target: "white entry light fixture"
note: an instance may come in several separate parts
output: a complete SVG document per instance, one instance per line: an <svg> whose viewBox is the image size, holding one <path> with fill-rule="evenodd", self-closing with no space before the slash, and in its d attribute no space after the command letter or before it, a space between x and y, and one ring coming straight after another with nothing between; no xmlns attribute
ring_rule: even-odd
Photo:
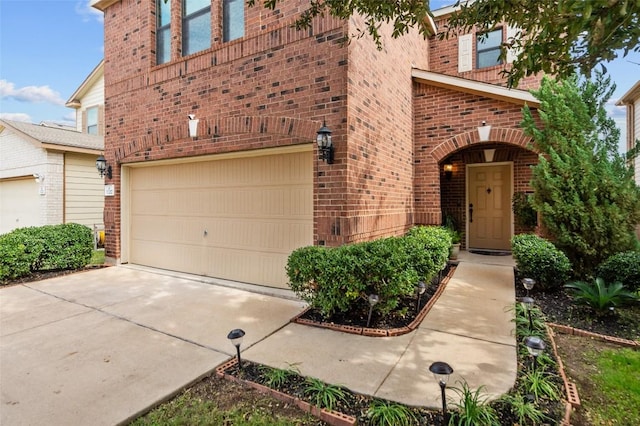
<svg viewBox="0 0 640 426"><path fill-rule="evenodd" d="M488 141L491 129L491 125L486 125L486 121L482 121L482 125L477 128L479 136L480 141L483 142Z"/></svg>
<svg viewBox="0 0 640 426"><path fill-rule="evenodd" d="M487 163L493 162L493 160L496 149L484 149L484 158Z"/></svg>
<svg viewBox="0 0 640 426"><path fill-rule="evenodd" d="M40 183L44 181L45 177L46 176L36 173L34 173L33 176L36 182L36 183Z"/></svg>
<svg viewBox="0 0 640 426"><path fill-rule="evenodd" d="M190 114L188 115L189 123L189 136L192 138L197 138L198 134L198 127L199 119L196 119L194 114Z"/></svg>

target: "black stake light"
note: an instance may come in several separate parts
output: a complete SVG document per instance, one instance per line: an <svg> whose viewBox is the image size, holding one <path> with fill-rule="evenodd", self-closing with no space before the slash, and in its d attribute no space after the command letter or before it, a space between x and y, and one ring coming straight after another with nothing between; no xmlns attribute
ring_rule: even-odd
<svg viewBox="0 0 640 426"><path fill-rule="evenodd" d="M241 329L234 329L230 331L227 337L236 348L237 354L237 360L239 370L241 367L241 363L240 348L245 332Z"/></svg>
<svg viewBox="0 0 640 426"><path fill-rule="evenodd" d="M445 391L446 387L449 377L454 371L450 365L445 362L438 361L431 364L429 368L430 372L432 372L441 389L442 408L443 418L443 424L446 424L446 410L446 395Z"/></svg>
<svg viewBox="0 0 640 426"><path fill-rule="evenodd" d="M419 312L420 308L421 296L425 293L426 289L426 285L424 281L419 281L416 288L417 297L416 312Z"/></svg>
<svg viewBox="0 0 640 426"><path fill-rule="evenodd" d="M537 361L538 356L545 350L546 346L545 342L538 336L527 336L524 340L525 345L529 353L533 358L533 369L535 372Z"/></svg>
<svg viewBox="0 0 640 426"><path fill-rule="evenodd" d="M379 302L379 296L375 294L370 294L368 297L368 302L370 306L369 311L367 323L367 327L369 327L372 314L373 307Z"/></svg>

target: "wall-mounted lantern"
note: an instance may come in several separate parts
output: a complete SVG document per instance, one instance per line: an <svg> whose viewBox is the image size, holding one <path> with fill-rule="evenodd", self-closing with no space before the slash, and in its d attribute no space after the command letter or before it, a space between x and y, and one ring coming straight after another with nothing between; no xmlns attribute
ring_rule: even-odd
<svg viewBox="0 0 640 426"><path fill-rule="evenodd" d="M334 149L332 143L331 131L326 125L326 121L324 121L322 127L318 130L317 135L317 142L320 154L319 158L324 161L328 164L333 164L334 154Z"/></svg>
<svg viewBox="0 0 640 426"><path fill-rule="evenodd" d="M444 166L444 173L447 180L451 180L453 172L453 164L449 163L445 163Z"/></svg>
<svg viewBox="0 0 640 426"><path fill-rule="evenodd" d="M112 169L111 165L108 165L107 161L103 155L101 155L97 158L96 163L96 168L98 171L101 177L105 177L105 176L109 179L113 178L112 177Z"/></svg>

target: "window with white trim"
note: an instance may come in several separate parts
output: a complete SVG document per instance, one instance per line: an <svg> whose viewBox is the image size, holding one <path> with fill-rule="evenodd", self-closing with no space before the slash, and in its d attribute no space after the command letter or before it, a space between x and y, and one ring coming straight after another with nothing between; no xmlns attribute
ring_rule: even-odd
<svg viewBox="0 0 640 426"><path fill-rule="evenodd" d="M86 116L86 133L93 135L98 135L99 108L97 106L95 107L87 108L85 112Z"/></svg>
<svg viewBox="0 0 640 426"><path fill-rule="evenodd" d="M501 27L499 29L489 32L476 35L476 67L479 69L498 65L502 64L502 60L500 58L501 46L503 39L503 31Z"/></svg>
<svg viewBox="0 0 640 426"><path fill-rule="evenodd" d="M171 36L170 32L171 28L171 0L156 0L156 64L163 64L169 62L171 57Z"/></svg>
<svg viewBox="0 0 640 426"><path fill-rule="evenodd" d="M245 25L244 20L244 0L223 0L223 41L226 42L234 40L244 36L244 29Z"/></svg>
<svg viewBox="0 0 640 426"><path fill-rule="evenodd" d="M211 0L183 0L182 7L182 55L185 56L207 49L211 46Z"/></svg>

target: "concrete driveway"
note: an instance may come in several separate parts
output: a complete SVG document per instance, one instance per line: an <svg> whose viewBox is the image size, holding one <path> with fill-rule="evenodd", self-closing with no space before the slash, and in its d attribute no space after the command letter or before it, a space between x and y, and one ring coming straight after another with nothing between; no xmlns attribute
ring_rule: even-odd
<svg viewBox="0 0 640 426"><path fill-rule="evenodd" d="M513 386L517 372L516 345L513 322L514 284L512 258L466 255L438 300L416 331L398 337L367 337L289 323L305 307L291 292L263 287L230 288L228 282L124 266L96 270L0 290L0 425L108 425L124 423L208 373L236 352L225 336L233 328L243 328L246 334L242 348L245 359L282 369L295 362L302 374L347 387L354 391L411 405L439 408L440 390L427 367L434 361L447 361L454 369L450 384L464 379L473 390L483 386L490 399L497 398Z"/></svg>
<svg viewBox="0 0 640 426"><path fill-rule="evenodd" d="M0 295L0 425L111 425L126 422L155 403L170 396L183 387L209 373L218 365L236 353L226 336L232 328L243 328L246 332L243 348L248 348L280 329L305 307L301 302L207 283L146 270L121 266L100 269L2 289Z"/></svg>

